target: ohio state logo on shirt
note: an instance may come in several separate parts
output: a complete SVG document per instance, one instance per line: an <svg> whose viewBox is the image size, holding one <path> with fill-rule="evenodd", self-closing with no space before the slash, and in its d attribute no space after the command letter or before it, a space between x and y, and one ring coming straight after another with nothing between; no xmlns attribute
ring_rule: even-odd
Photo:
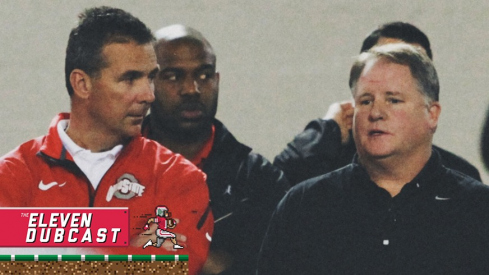
<svg viewBox="0 0 489 275"><path fill-rule="evenodd" d="M143 191L144 193L145 186L141 185L135 177L130 174L126 173L117 179L117 183L111 186L108 191L106 198L107 202L110 202L114 196L119 199L123 199L127 200L136 196L142 196Z"/></svg>

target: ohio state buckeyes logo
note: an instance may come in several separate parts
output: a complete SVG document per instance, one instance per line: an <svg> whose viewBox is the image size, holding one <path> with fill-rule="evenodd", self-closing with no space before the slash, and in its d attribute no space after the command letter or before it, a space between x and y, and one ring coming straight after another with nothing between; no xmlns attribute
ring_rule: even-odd
<svg viewBox="0 0 489 275"><path fill-rule="evenodd" d="M143 191L144 193L145 186L141 185L135 177L131 174L125 173L118 179L116 184L112 185L109 189L106 198L107 202L110 202L114 196L119 199L123 199L127 200L136 196L142 196Z"/></svg>

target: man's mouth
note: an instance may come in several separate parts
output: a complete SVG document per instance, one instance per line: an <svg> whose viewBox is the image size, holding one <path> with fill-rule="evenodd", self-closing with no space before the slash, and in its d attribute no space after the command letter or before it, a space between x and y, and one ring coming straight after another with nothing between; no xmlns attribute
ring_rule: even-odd
<svg viewBox="0 0 489 275"><path fill-rule="evenodd" d="M182 110L181 112L181 116L186 119L195 119L201 117L203 113L202 110L198 109L189 109L185 110Z"/></svg>
<svg viewBox="0 0 489 275"><path fill-rule="evenodd" d="M146 109L139 111L135 111L128 114L128 117L132 117L130 118L138 120L140 119L142 120L146 116L148 109Z"/></svg>
<svg viewBox="0 0 489 275"><path fill-rule="evenodd" d="M368 133L368 136L378 136L383 135L388 133L381 130L375 129L374 130L370 130Z"/></svg>
<svg viewBox="0 0 489 275"><path fill-rule="evenodd" d="M187 119L197 119L201 117L204 113L204 107L201 103L197 102L192 102L190 103L185 103L180 106L179 111L180 114L182 118Z"/></svg>

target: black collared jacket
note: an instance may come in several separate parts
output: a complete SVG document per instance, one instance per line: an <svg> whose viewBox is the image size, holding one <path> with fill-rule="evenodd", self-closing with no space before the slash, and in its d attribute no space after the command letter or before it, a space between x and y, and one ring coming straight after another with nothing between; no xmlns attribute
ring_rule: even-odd
<svg viewBox="0 0 489 275"><path fill-rule="evenodd" d="M226 274L252 274L256 266L256 258L271 215L277 204L285 194L289 186L283 172L274 166L262 156L253 152L251 148L239 142L235 138L220 121L215 120L215 137L213 146L208 158L204 160L203 170L207 175L207 182L209 189L212 209L215 220L214 232L211 249L222 249L233 254L235 262L231 270L227 270Z"/></svg>
<svg viewBox="0 0 489 275"><path fill-rule="evenodd" d="M207 159L203 160L202 170L207 174L207 182L210 194L212 212L215 220L214 231L211 244L211 250L217 251L221 250L232 254L234 258L234 263L231 268L220 274L252 274L256 268L257 256L272 213L280 200L289 188L289 184L282 171L275 167L262 156L253 152L251 148L239 142L220 121L214 119L215 136L211 151ZM147 118L143 128L149 127L149 118Z"/></svg>
<svg viewBox="0 0 489 275"><path fill-rule="evenodd" d="M439 155L434 150L432 156L421 172L394 197L371 181L365 170L356 162L327 174L303 182L293 187L280 203L274 214L261 251L258 274L489 274L489 187L462 173L443 166Z"/></svg>

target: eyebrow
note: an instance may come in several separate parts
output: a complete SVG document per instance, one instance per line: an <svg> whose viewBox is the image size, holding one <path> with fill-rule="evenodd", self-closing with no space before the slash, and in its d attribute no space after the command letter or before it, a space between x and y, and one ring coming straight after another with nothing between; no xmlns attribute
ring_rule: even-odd
<svg viewBox="0 0 489 275"><path fill-rule="evenodd" d="M187 71L183 68L179 67L167 67L159 71L164 72L182 72ZM195 67L195 71L200 71L204 70L209 69L215 70L215 65L209 64L203 64L196 68Z"/></svg>
<svg viewBox="0 0 489 275"><path fill-rule="evenodd" d="M360 94L355 97L359 97L358 98L364 97L371 96L369 97L373 96L370 92L367 92Z"/></svg>
<svg viewBox="0 0 489 275"><path fill-rule="evenodd" d="M198 70L202 70L209 69L215 70L215 65L211 64L204 64L200 66L196 69Z"/></svg>
<svg viewBox="0 0 489 275"><path fill-rule="evenodd" d="M149 77L154 78L159 71L159 67L155 67L149 74Z"/></svg>
<svg viewBox="0 0 489 275"><path fill-rule="evenodd" d="M128 79L137 79L142 77L146 74L144 72L135 70L132 70L124 72L121 76L120 76L118 80L121 81ZM151 78L152 76L154 77L159 70L159 69L160 68L156 67L148 74Z"/></svg>
<svg viewBox="0 0 489 275"><path fill-rule="evenodd" d="M388 91L384 93L387 94L385 95L392 96L401 95L401 92L395 91ZM358 97L373 96L372 93L368 92L366 92L360 95L358 95Z"/></svg>
<svg viewBox="0 0 489 275"><path fill-rule="evenodd" d="M122 81L128 79L136 79L141 78L144 74L143 72L135 70L131 70L123 73L118 79L120 81Z"/></svg>

